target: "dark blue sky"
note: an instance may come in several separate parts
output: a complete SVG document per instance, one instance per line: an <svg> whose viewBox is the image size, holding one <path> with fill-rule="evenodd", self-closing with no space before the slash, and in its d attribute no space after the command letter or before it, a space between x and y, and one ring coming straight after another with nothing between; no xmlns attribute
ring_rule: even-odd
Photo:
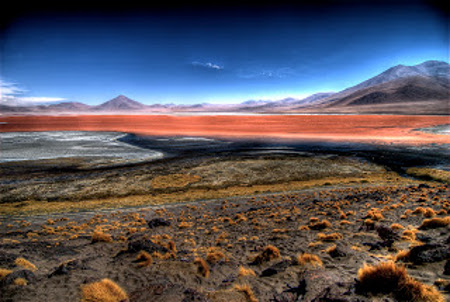
<svg viewBox="0 0 450 302"><path fill-rule="evenodd" d="M413 65L430 59L448 61L449 51L448 18L434 7L425 4L415 3L411 5L351 5L276 7L269 9L241 8L221 10L217 8L184 10L105 12L55 12L25 15L10 22L1 32L1 75L3 100L29 102L64 100L98 104L121 94L144 103L234 103L254 99L277 99L290 96L301 97L317 92L338 91L358 83L398 64Z"/></svg>

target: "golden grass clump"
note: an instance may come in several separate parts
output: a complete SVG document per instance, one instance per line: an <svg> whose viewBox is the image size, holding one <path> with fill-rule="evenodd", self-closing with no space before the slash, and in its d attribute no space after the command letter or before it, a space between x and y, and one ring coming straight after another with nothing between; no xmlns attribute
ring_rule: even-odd
<svg viewBox="0 0 450 302"><path fill-rule="evenodd" d="M12 270L0 268L0 280L1 280L11 273L12 273Z"/></svg>
<svg viewBox="0 0 450 302"><path fill-rule="evenodd" d="M339 233L329 233L331 234L318 233L317 236L319 240L328 242L343 239L343 235Z"/></svg>
<svg viewBox="0 0 450 302"><path fill-rule="evenodd" d="M177 226L181 229L190 228L194 225L192 223L184 222L184 221L182 222Z"/></svg>
<svg viewBox="0 0 450 302"><path fill-rule="evenodd" d="M323 263L320 258L316 255L307 253L303 253L298 255L296 261L297 259L297 264L301 266L305 266L309 264L313 266L322 266L323 264Z"/></svg>
<svg viewBox="0 0 450 302"><path fill-rule="evenodd" d="M425 209L425 211L424 216L428 218L430 218L436 216L436 212L431 208L430 209L429 207Z"/></svg>
<svg viewBox="0 0 450 302"><path fill-rule="evenodd" d="M448 226L450 223L450 216L447 216L443 218L439 218L435 217L435 218L424 219L419 227L419 229L428 229L444 227Z"/></svg>
<svg viewBox="0 0 450 302"><path fill-rule="evenodd" d="M136 258L136 262L137 261L139 266L142 267L148 267L152 265L153 263L153 258L148 252L144 251L140 251Z"/></svg>
<svg viewBox="0 0 450 302"><path fill-rule="evenodd" d="M81 302L115 302L128 301L128 296L124 290L118 285L109 279L104 279L97 282L90 283L82 286L81 289L82 293L82 297Z"/></svg>
<svg viewBox="0 0 450 302"><path fill-rule="evenodd" d="M252 276L256 276L256 274L253 269L242 267L244 266L240 266L239 269L238 277L239 275L239 277Z"/></svg>
<svg viewBox="0 0 450 302"><path fill-rule="evenodd" d="M366 218L369 218L373 220L378 221L384 219L384 217L380 211L380 210L373 208L367 212Z"/></svg>
<svg viewBox="0 0 450 302"><path fill-rule="evenodd" d="M408 276L406 268L402 266L397 266L394 262L388 261L390 262L383 262L373 266L365 264L358 272L359 286L361 290L375 294L381 293L386 294L393 294L396 299L400 301L434 302L444 302L444 298L440 292L434 287L424 284Z"/></svg>
<svg viewBox="0 0 450 302"><path fill-rule="evenodd" d="M391 226L391 229L396 230L400 230L405 228L401 225L402 224L397 223L393 223Z"/></svg>
<svg viewBox="0 0 450 302"><path fill-rule="evenodd" d="M101 242L105 242L109 243L113 241L113 239L111 235L98 230L97 230L93 232L92 237L92 243Z"/></svg>
<svg viewBox="0 0 450 302"><path fill-rule="evenodd" d="M394 257L394 261L396 262L400 261L404 261L408 259L410 254L410 251L408 250L400 250Z"/></svg>
<svg viewBox="0 0 450 302"><path fill-rule="evenodd" d="M412 241L416 240L416 230L405 230L402 234L401 239L407 241Z"/></svg>
<svg viewBox="0 0 450 302"><path fill-rule="evenodd" d="M217 249L213 248L211 248L208 252L206 256L206 261L211 264L214 264L222 260L227 261L227 258L225 254L221 251Z"/></svg>
<svg viewBox="0 0 450 302"><path fill-rule="evenodd" d="M417 215L422 215L426 213L426 209L423 207L417 207L412 213L412 214Z"/></svg>
<svg viewBox="0 0 450 302"><path fill-rule="evenodd" d="M246 297L249 302L258 302L258 300L255 296L251 288L248 284L237 284L236 283L235 288L236 291L244 293Z"/></svg>
<svg viewBox="0 0 450 302"><path fill-rule="evenodd" d="M32 271L36 271L37 269L37 267L32 263L25 259L21 257L20 257L15 260L15 264L22 267Z"/></svg>
<svg viewBox="0 0 450 302"><path fill-rule="evenodd" d="M21 286L26 286L28 283L26 279L22 278L17 278L13 281L14 285Z"/></svg>
<svg viewBox="0 0 450 302"><path fill-rule="evenodd" d="M271 260L280 258L281 256L279 249L272 245L269 245L265 247L261 254L257 255L254 260L255 265L256 264L260 264L271 261Z"/></svg>
<svg viewBox="0 0 450 302"><path fill-rule="evenodd" d="M407 273L405 267L396 265L392 262L383 262L373 266L364 264L364 266L358 270L357 276L361 286L364 289L368 292L377 293L390 293L395 291L399 289L401 284L407 277Z"/></svg>
<svg viewBox="0 0 450 302"><path fill-rule="evenodd" d="M326 228L330 228L332 225L329 221L324 219L325 220L313 222L310 222L309 227L310 229L317 230L321 230Z"/></svg>
<svg viewBox="0 0 450 302"><path fill-rule="evenodd" d="M194 264L196 264L198 269L198 273L200 273L203 277L208 278L210 273L210 271L209 266L205 260L199 257L198 257L194 259Z"/></svg>

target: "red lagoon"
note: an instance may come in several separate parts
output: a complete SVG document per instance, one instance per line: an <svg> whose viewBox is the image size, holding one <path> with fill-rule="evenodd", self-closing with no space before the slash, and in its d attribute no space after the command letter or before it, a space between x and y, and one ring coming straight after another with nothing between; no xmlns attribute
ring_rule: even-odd
<svg viewBox="0 0 450 302"><path fill-rule="evenodd" d="M184 116L168 115L80 115L76 116L24 116L0 117L0 132L33 131L114 131L146 135L165 136L198 136L226 138L271 139L338 141L377 143L426 144L434 143L441 144L450 143L450 136L418 131L414 129L432 127L437 125L448 124L450 120L448 116L415 116L393 115L250 115L246 116L233 115Z"/></svg>

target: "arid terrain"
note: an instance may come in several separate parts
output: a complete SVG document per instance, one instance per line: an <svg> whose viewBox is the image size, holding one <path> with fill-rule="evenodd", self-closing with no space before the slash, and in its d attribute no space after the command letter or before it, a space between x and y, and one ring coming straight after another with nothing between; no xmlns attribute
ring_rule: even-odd
<svg viewBox="0 0 450 302"><path fill-rule="evenodd" d="M0 162L0 301L351 301L449 301L450 220L448 135L439 134L449 119L437 116L245 116L240 119L228 116L84 116L80 117L45 117L20 117L2 118L1 131L117 131L121 133L72 132L63 145L73 148L80 139L87 156L70 153L61 158L45 158L45 147L50 133L55 137L64 137L64 132L24 133L6 149L12 157L16 145L31 151L16 152L17 160ZM98 158L112 147L120 151L124 159ZM104 142L108 148L96 149L91 141L102 137L115 138ZM18 160L22 154L39 153L35 160ZM35 141L43 140L43 147L37 143L31 146L25 138L32 136ZM130 155L134 147L139 160ZM145 157L145 151L160 156ZM64 151L59 143L52 147Z"/></svg>

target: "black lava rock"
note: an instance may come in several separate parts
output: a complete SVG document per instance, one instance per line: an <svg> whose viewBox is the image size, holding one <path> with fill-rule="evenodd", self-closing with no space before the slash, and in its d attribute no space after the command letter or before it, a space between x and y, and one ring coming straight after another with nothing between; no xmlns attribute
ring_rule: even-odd
<svg viewBox="0 0 450 302"><path fill-rule="evenodd" d="M170 226L171 224L171 222L167 220L160 218L155 218L147 222L148 225L150 229L152 229L157 227L166 226Z"/></svg>

